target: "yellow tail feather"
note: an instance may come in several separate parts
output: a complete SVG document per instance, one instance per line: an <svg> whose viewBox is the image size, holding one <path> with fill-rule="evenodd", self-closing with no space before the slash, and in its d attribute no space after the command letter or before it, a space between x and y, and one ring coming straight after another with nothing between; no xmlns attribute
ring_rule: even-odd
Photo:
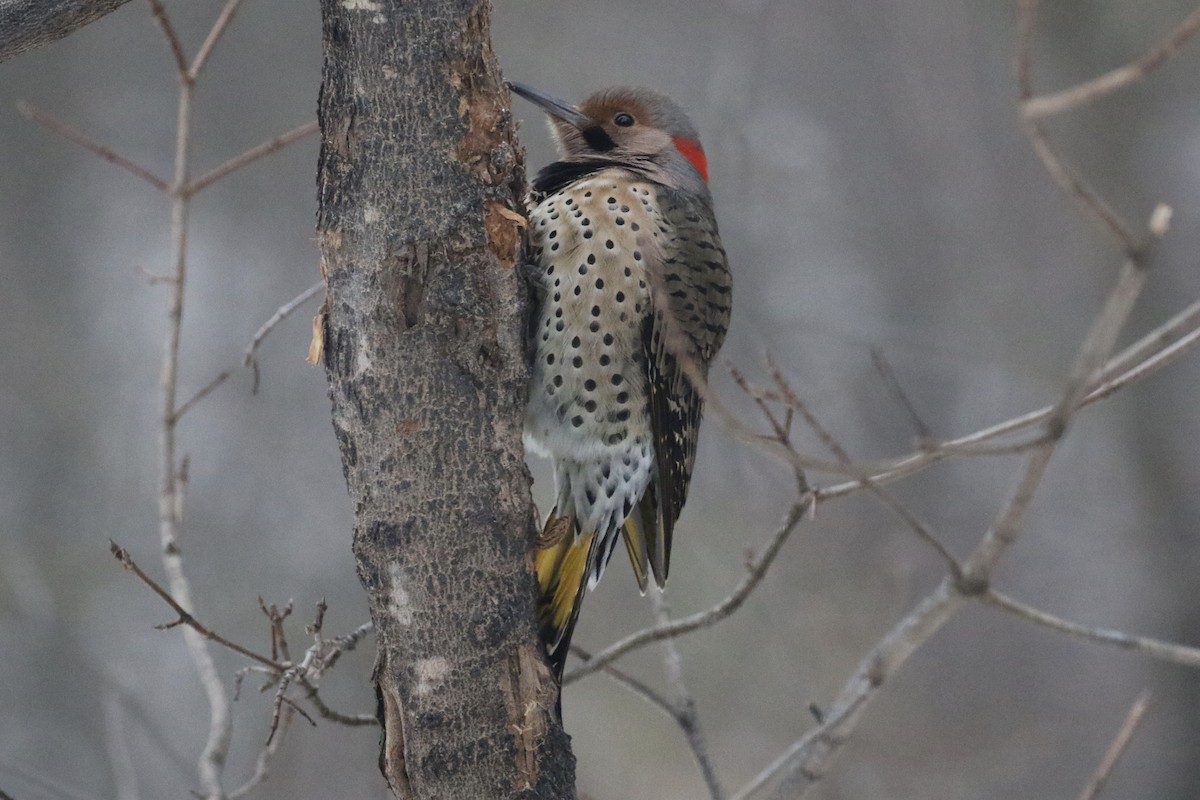
<svg viewBox="0 0 1200 800"><path fill-rule="evenodd" d="M551 512L539 540L539 548L535 554L535 566L539 585L538 616L540 634L557 676L561 680L571 638L580 610L590 554L595 536L590 533L577 538L573 536L574 521L568 517L559 517Z"/></svg>

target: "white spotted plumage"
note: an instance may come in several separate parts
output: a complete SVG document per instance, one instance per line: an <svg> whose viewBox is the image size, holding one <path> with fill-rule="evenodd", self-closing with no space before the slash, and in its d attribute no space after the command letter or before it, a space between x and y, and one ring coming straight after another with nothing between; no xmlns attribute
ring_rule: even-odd
<svg viewBox="0 0 1200 800"><path fill-rule="evenodd" d="M707 186L707 161L696 130L682 110L666 96L645 89L619 88L597 92L578 108L522 84L510 84L514 91L548 112L563 157L540 170L531 188L526 256L536 295L530 338L533 362L526 427L526 445L554 461L556 506L547 516L533 556L539 587L537 622L552 665L560 677L586 587L596 586L620 538L624 541L639 588L667 581L674 528L687 496L703 405L702 382L725 334L730 315L731 281Z"/></svg>
<svg viewBox="0 0 1200 800"><path fill-rule="evenodd" d="M600 578L629 508L643 496L653 475L654 452L647 400L643 326L652 302L645 261L658 252L662 224L652 183L631 181L617 170L607 170L542 198L531 214L530 247L535 264L545 265L538 275L542 300L534 335L536 348L526 422L526 441L531 450L555 459L557 515L574 517L577 531L597 533L599 555L589 567L588 582L592 587Z"/></svg>

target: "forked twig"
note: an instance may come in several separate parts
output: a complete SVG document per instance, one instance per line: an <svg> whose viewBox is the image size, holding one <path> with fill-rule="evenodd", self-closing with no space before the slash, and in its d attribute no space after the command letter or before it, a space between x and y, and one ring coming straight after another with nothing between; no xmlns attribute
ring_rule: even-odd
<svg viewBox="0 0 1200 800"><path fill-rule="evenodd" d="M287 669L287 665L262 655L227 639L201 623L177 601L169 592L143 571L127 550L110 540L110 551L124 568L131 571L169 605L179 618L173 622L155 626L160 630L165 630L183 625L195 631L201 636L268 667L273 670L280 671Z"/></svg>
<svg viewBox="0 0 1200 800"><path fill-rule="evenodd" d="M242 0L228 0L198 51L190 67L187 71L186 76L189 83L194 83L200 72L206 64L215 46L226 30Z"/></svg>

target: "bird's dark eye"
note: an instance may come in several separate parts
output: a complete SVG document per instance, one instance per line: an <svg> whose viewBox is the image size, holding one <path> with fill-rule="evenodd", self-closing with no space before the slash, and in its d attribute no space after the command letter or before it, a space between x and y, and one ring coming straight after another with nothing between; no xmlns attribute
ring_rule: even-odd
<svg viewBox="0 0 1200 800"><path fill-rule="evenodd" d="M614 118L614 123L619 126L624 127L628 127L633 125L635 121L633 116L624 112L620 112Z"/></svg>

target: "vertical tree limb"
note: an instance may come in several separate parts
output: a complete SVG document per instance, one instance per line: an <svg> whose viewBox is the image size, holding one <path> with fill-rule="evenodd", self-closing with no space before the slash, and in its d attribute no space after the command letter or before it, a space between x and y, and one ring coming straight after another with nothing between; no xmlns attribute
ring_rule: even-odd
<svg viewBox="0 0 1200 800"><path fill-rule="evenodd" d="M519 197L525 179L506 96L489 39L489 3L475 0L323 0L324 63L319 108L322 142L318 179L318 237L327 284L324 357L345 475L355 511L354 550L377 634L376 688L384 734L381 767L397 798L574 797L573 758L554 710L557 689L542 655L534 624L534 584L528 555L536 532L521 439L527 375L523 347L523 287L515 268L520 250Z"/></svg>

